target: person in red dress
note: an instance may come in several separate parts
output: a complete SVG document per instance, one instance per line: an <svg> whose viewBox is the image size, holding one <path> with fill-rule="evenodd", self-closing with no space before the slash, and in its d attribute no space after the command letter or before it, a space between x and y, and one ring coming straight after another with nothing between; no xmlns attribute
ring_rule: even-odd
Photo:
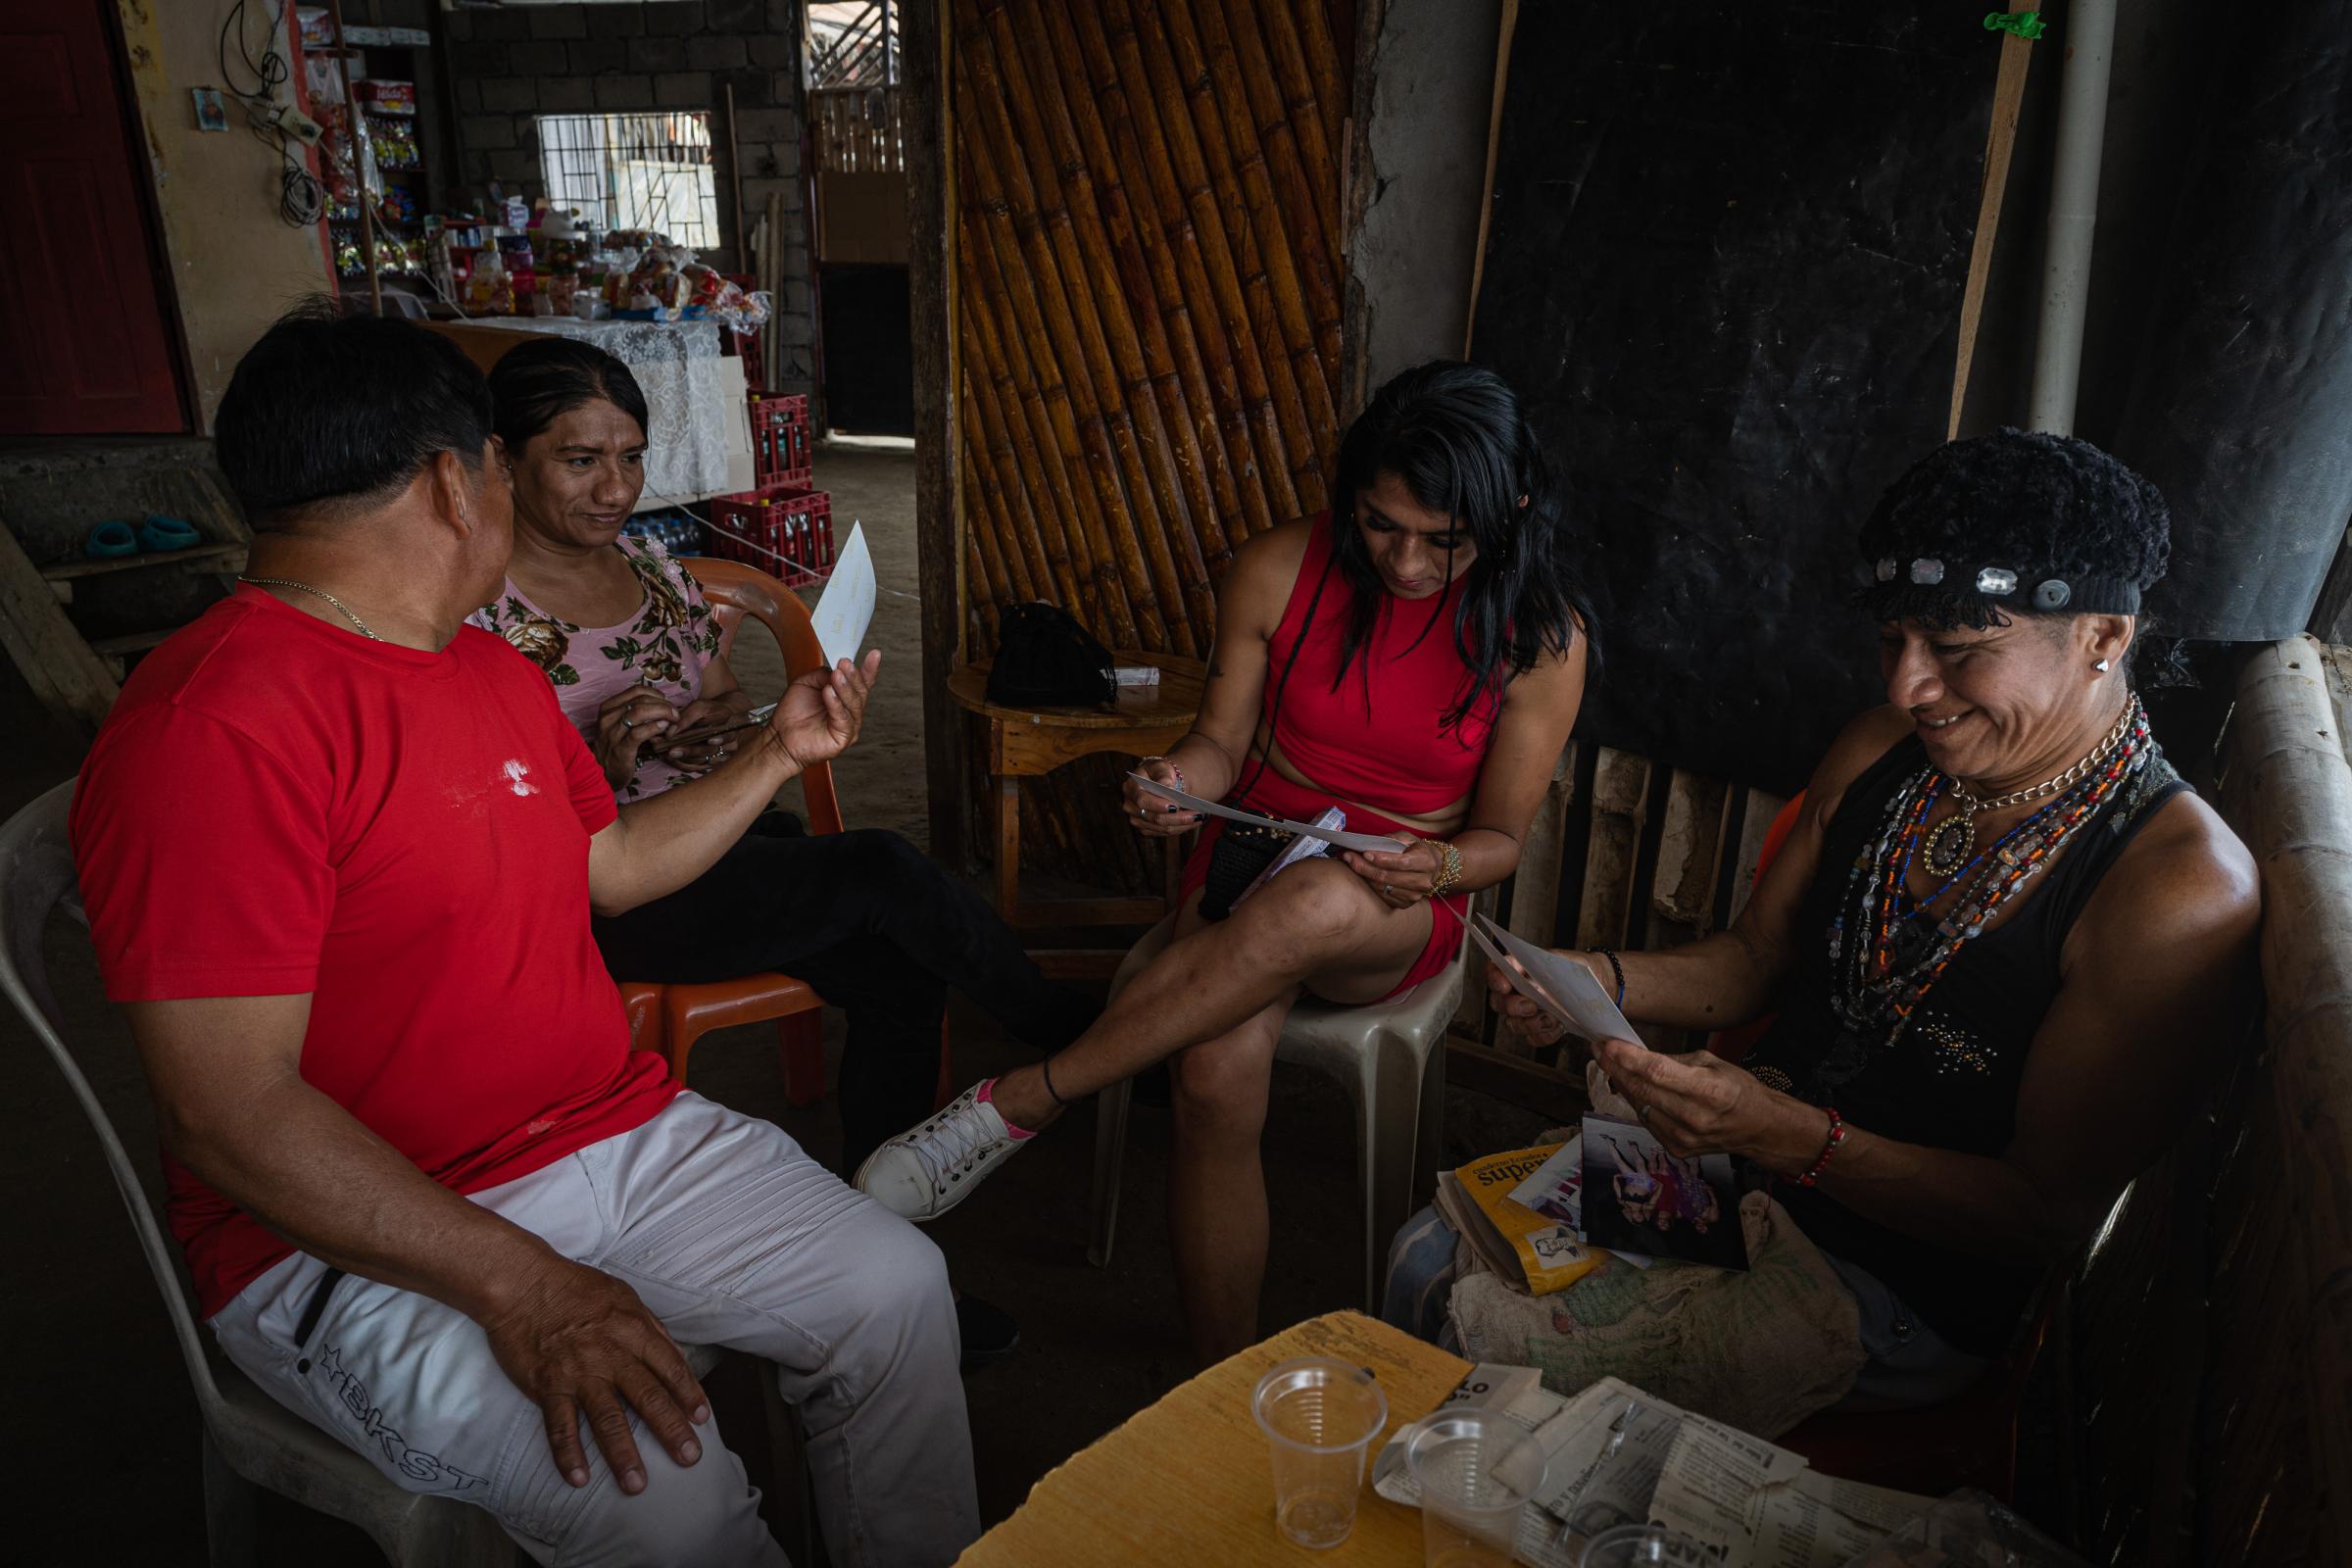
<svg viewBox="0 0 2352 1568"><path fill-rule="evenodd" d="M1267 1248L1267 1210L1258 1152L1274 1048L1289 1009L1302 995L1345 1005L1380 1002L1441 973L1459 954L1467 897L1507 878L1579 711L1591 635L1559 496L1515 394L1492 371L1442 361L1407 370L1383 387L1342 440L1328 512L1258 534L1237 550L1220 594L1217 635L1197 725L1171 752L1141 766L1149 779L1279 817L1307 820L1336 806L1351 830L1402 840L1398 854L1344 854L1298 862L1227 911L1203 897L1226 824L1209 822L1187 866L1175 939L1077 1042L1044 1063L986 1082L866 1160L857 1184L900 1212L923 1220L944 1212L1071 1102L1170 1058L1177 1138L1170 1202L1181 1294L1195 1352L1208 1363L1252 1343ZM1198 827L1199 818L1130 780L1124 807L1140 832L1162 837Z"/></svg>

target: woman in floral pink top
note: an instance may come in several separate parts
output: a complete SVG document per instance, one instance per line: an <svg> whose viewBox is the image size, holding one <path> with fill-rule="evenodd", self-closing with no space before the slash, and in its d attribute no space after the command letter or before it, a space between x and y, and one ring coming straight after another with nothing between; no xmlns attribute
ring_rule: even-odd
<svg viewBox="0 0 2352 1568"><path fill-rule="evenodd" d="M846 1169L853 1170L878 1144L932 1110L947 989L962 990L1024 1042L1049 1053L1073 1041L1098 1010L1049 983L994 910L901 835L873 828L809 837L788 811L766 813L707 874L679 892L593 926L607 965L618 979L692 984L776 970L802 978L849 1016L839 1086ZM668 740L755 706L721 657L714 618L684 564L620 532L642 493L648 409L625 365L584 341L543 337L507 352L490 374L497 429L514 480L514 541L508 580L497 600L472 617L539 665L623 801L683 787L725 756L738 736L681 747ZM967 1297L958 1300L968 1358L1010 1348L1011 1320Z"/></svg>
<svg viewBox="0 0 2352 1568"><path fill-rule="evenodd" d="M612 624L584 627L539 606L517 579L523 575L545 577L544 545L518 523L509 580L499 599L470 617L472 623L505 637L549 675L564 710L581 730L622 802L659 794L727 753L726 738L707 747L658 749L644 744L672 732L672 721L644 700L649 694L677 711L676 730L691 729L751 707L719 651L719 629L693 577L657 543L621 535L612 542L626 576L612 571L610 549L590 552L600 578L610 578L615 603L624 593L638 598L629 614ZM588 583L573 583L583 562L557 558L554 592L569 596Z"/></svg>

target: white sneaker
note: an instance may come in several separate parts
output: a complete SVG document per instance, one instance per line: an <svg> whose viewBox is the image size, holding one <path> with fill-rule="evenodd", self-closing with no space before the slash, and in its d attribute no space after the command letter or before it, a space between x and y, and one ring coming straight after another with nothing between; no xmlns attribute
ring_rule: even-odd
<svg viewBox="0 0 2352 1568"><path fill-rule="evenodd" d="M996 1166L1029 1140L1014 1140L994 1104L980 1100L978 1084L912 1130L884 1144L860 1165L852 1184L899 1214L918 1223L936 1219L956 1205Z"/></svg>

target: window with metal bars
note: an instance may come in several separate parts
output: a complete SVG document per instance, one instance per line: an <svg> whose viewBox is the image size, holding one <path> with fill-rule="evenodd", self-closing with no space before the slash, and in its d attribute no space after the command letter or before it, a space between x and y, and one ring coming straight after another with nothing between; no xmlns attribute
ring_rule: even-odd
<svg viewBox="0 0 2352 1568"><path fill-rule="evenodd" d="M647 229L662 233L677 244L703 250L721 244L709 116L704 113L661 112L537 117L543 173L551 206L575 209L606 230Z"/></svg>
<svg viewBox="0 0 2352 1568"><path fill-rule="evenodd" d="M897 5L891 0L811 0L807 9L806 85L813 89L893 86L900 80Z"/></svg>

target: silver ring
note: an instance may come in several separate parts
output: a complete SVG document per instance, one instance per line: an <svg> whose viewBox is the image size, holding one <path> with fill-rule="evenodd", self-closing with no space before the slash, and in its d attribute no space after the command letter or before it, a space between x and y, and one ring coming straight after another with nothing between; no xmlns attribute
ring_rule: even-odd
<svg viewBox="0 0 2352 1568"><path fill-rule="evenodd" d="M633 729L636 725L638 721L632 718L624 718L624 729Z"/></svg>

